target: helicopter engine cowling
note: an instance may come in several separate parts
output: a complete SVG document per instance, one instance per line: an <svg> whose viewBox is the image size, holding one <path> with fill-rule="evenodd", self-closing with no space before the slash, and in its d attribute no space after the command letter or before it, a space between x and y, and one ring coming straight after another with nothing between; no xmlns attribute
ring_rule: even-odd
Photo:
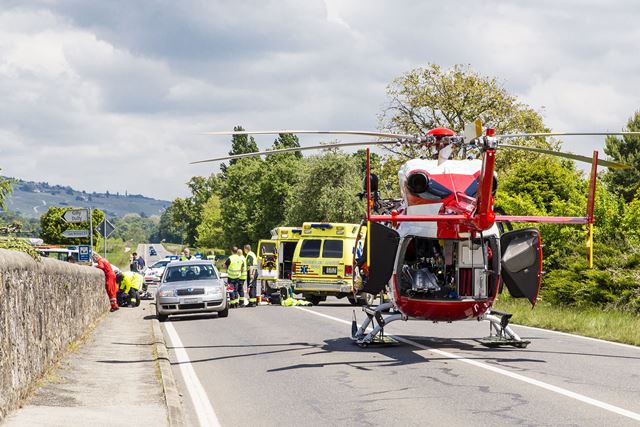
<svg viewBox="0 0 640 427"><path fill-rule="evenodd" d="M418 196L425 193L429 187L429 177L423 172L417 171L419 172L414 172L409 175L406 180L406 184L407 188L411 194Z"/></svg>

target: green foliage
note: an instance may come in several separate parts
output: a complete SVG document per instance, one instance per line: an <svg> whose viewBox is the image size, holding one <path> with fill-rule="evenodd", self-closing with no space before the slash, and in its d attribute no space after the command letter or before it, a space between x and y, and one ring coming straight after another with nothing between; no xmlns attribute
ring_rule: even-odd
<svg viewBox="0 0 640 427"><path fill-rule="evenodd" d="M83 208L63 207L57 207L51 206L45 214L41 216L40 221L41 231L40 236L45 243L52 244L70 245L89 244L90 238L83 238L69 239L62 236L63 231L69 229L89 229L91 225L87 222L72 224L67 223L62 219L62 215L68 210ZM94 209L92 212L92 221L94 229L106 216L100 209ZM94 238L94 245L97 243Z"/></svg>
<svg viewBox="0 0 640 427"><path fill-rule="evenodd" d="M177 198L173 203L171 207L171 219L177 229L184 231L184 242L192 247L197 239L197 227L202 221L202 214L204 205L211 197L219 191L221 184L221 178L217 175L213 174L208 177L193 176L187 185L190 189L192 195L187 198Z"/></svg>
<svg viewBox="0 0 640 427"><path fill-rule="evenodd" d="M5 202L6 198L12 191L12 180L4 178L5 177L0 177L0 209L4 210L5 208Z"/></svg>
<svg viewBox="0 0 640 427"><path fill-rule="evenodd" d="M636 135L625 135L620 138L613 136L606 137L604 151L611 159L625 164L631 166L629 169L610 169L604 176L605 181L614 192L623 196L626 202L630 202L640 189L640 136ZM626 131L640 131L640 111L634 114L627 122Z"/></svg>
<svg viewBox="0 0 640 427"><path fill-rule="evenodd" d="M160 218L156 216L148 217L137 214L126 214L123 218L112 220L115 230L112 236L114 238L119 238L125 240L132 240L136 242L147 242L151 241L151 236L158 231L157 230Z"/></svg>
<svg viewBox="0 0 640 427"><path fill-rule="evenodd" d="M501 133L544 132L549 130L545 128L541 115L530 107L520 102L512 95L494 78L480 75L468 66L458 64L446 70L435 64L428 64L427 67L414 69L397 78L387 87L388 105L380 118L383 126L396 132L410 134L423 134L433 128L446 127L458 133L463 132L465 123L471 123L479 117L487 125L495 128ZM497 160L498 170L507 170L511 165L520 161L538 158L537 154L505 149ZM555 144L550 143L541 138L527 140L527 144L544 148L554 148ZM423 154L416 148L402 148L403 152L413 157ZM510 140L510 144L519 145L524 141Z"/></svg>
<svg viewBox="0 0 640 427"><path fill-rule="evenodd" d="M232 148L228 154L230 155L234 155L250 153L259 151L257 145L253 136L245 135L232 135ZM243 131L246 129L239 125L234 127L234 131ZM221 170L225 175L228 167L223 163L221 166ZM234 159L230 161L230 165L234 165L238 160Z"/></svg>
<svg viewBox="0 0 640 427"><path fill-rule="evenodd" d="M240 245L256 241L264 230L257 231L257 220L262 209L256 202L261 195L261 186L260 177L265 168L264 162L258 158L248 158L240 160L227 168L224 182L221 189L221 212L224 219L222 226L226 245ZM270 200L270 206L279 204L278 200Z"/></svg>
<svg viewBox="0 0 640 427"><path fill-rule="evenodd" d="M640 190L637 191L634 199L623 207L624 212L621 220L622 224L621 228L625 233L627 238L631 244L637 247L640 247Z"/></svg>
<svg viewBox="0 0 640 427"><path fill-rule="evenodd" d="M0 237L0 248L10 250L25 252L37 261L41 261L38 251L34 249L31 245L24 240L18 238L12 237Z"/></svg>
<svg viewBox="0 0 640 427"><path fill-rule="evenodd" d="M300 179L294 187L288 203L288 209L286 217L286 223L300 225L306 221L343 222L358 222L363 218L365 206L356 196L361 190L362 177L359 170L361 165L357 157L340 153L328 152L324 154L308 158L301 164Z"/></svg>
<svg viewBox="0 0 640 427"><path fill-rule="evenodd" d="M201 223L197 227L197 239L196 244L200 247L217 247L223 245L222 223L222 219L220 197L216 195L212 195L203 207Z"/></svg>
<svg viewBox="0 0 640 427"><path fill-rule="evenodd" d="M149 241L154 242L160 242L165 241L171 243L179 243L183 241L183 237L185 234L185 229L186 223L182 221L178 222L174 221L174 206L173 204L166 208L160 217L159 223L155 232L151 234Z"/></svg>

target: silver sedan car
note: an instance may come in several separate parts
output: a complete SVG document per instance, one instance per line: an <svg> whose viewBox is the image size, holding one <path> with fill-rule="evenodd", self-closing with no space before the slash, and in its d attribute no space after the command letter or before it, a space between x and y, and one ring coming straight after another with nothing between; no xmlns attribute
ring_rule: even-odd
<svg viewBox="0 0 640 427"><path fill-rule="evenodd" d="M157 316L160 321L165 321L169 315L218 312L218 317L227 317L229 310L225 284L212 262L207 260L192 260L188 261L171 261L166 267L156 293L156 306Z"/></svg>

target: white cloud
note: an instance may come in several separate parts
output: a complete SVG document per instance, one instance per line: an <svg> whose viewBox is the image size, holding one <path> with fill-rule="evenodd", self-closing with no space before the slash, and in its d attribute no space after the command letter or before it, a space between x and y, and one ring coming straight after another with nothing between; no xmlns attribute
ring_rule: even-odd
<svg viewBox="0 0 640 427"><path fill-rule="evenodd" d="M134 1L91 2L62 0L58 1L6 2L0 12L0 145L3 173L27 179L42 180L89 190L127 191L168 199L187 194L185 183L193 174L205 174L218 168L212 165L189 166L190 161L228 152L228 138L203 137L201 131L228 130L240 123L248 129L268 128L373 129L385 102L385 86L402 73L431 61L446 67L466 62L483 74L497 77L508 90L536 109L545 108L545 121L556 130L619 130L639 105L640 57L634 54L640 35L634 21L640 9L634 2L564 2L538 1L507 3L495 0L483 2L401 1L288 1L206 2L195 0L175 3ZM602 140L570 141L567 148L585 154L602 146ZM274 138L258 137L259 144L266 148ZM320 138L304 138L303 144L315 142Z"/></svg>

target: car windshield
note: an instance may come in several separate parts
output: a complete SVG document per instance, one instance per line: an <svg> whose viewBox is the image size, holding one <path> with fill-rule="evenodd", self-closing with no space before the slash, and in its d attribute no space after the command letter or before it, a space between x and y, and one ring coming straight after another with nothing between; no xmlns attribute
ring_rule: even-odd
<svg viewBox="0 0 640 427"><path fill-rule="evenodd" d="M158 268L166 266L169 262L168 260L160 260L162 261L158 261L151 266L151 268Z"/></svg>
<svg viewBox="0 0 640 427"><path fill-rule="evenodd" d="M165 275L164 282L176 282L198 280L206 280L217 279L218 277L215 270L211 264L193 264L195 265L168 266Z"/></svg>

